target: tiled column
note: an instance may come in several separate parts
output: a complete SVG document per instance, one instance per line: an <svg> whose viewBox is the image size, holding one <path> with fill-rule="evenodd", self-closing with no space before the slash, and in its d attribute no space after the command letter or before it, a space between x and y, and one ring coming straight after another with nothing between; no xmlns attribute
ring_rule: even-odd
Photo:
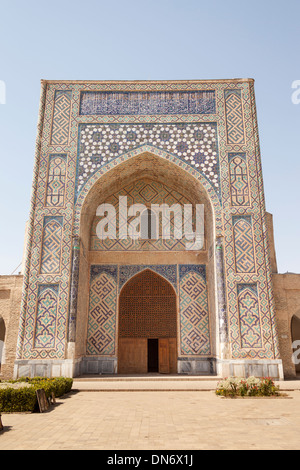
<svg viewBox="0 0 300 470"><path fill-rule="evenodd" d="M69 308L68 331L68 358L70 358L71 351L70 348L75 342L76 330L77 302L78 292L79 268L80 252L80 238L77 236L73 237L72 256L72 267L71 276L70 291Z"/></svg>
<svg viewBox="0 0 300 470"><path fill-rule="evenodd" d="M216 242L216 268L217 288L218 310L219 334L220 355L220 359L228 358L229 351L228 336L227 308L226 299L225 288L224 269L224 265L223 242L222 237L217 237Z"/></svg>

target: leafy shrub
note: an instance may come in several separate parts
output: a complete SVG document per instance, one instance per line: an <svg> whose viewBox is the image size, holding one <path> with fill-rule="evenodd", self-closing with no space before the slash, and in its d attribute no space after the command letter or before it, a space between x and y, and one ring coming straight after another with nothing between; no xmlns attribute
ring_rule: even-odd
<svg viewBox="0 0 300 470"><path fill-rule="evenodd" d="M45 391L47 397L49 397L53 391L55 396L55 397L59 397L67 393L71 390L73 383L73 378L59 377L50 378L37 376L32 378L28 377L22 377L16 380L9 382L13 383L20 382L25 382L32 385L36 388L43 388Z"/></svg>
<svg viewBox="0 0 300 470"><path fill-rule="evenodd" d="M36 406L37 401L36 392L37 389L44 389L47 398L51 397L52 392L56 398L60 397L71 390L73 383L73 378L58 377L54 378L38 377L28 378L30 377L22 377L18 379L5 382L0 382L0 412L10 412L33 411Z"/></svg>
<svg viewBox="0 0 300 470"><path fill-rule="evenodd" d="M279 387L275 386L274 382L270 377L265 377L261 379L256 377L252 376L246 379L233 377L226 378L218 382L216 392L217 395L229 397L242 396L280 396Z"/></svg>
<svg viewBox="0 0 300 470"><path fill-rule="evenodd" d="M0 387L0 412L32 412L35 407L37 399L36 394L34 387L23 386L18 388L10 386L6 387Z"/></svg>

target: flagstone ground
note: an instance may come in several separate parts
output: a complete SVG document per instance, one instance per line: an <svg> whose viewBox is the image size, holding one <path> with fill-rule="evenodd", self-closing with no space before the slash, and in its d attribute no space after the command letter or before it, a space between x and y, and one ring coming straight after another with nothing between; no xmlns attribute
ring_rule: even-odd
<svg viewBox="0 0 300 470"><path fill-rule="evenodd" d="M287 391L289 398L269 399L226 399L216 396L213 390L205 390L205 381L200 389L193 391L189 389L162 391L158 388L154 391L143 390L125 391L121 388L110 391L95 389L92 380L85 390L83 383L73 392L57 400L57 404L52 406L51 411L45 413L25 414L2 414L3 430L0 434L0 450L102 450L166 450L241 449L300 449L300 397L299 382L285 382L282 389L296 389Z"/></svg>

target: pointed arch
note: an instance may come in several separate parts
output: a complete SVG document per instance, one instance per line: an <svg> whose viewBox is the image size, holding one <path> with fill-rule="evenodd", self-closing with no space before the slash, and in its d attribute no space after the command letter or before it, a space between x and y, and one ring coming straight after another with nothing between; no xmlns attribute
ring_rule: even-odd
<svg viewBox="0 0 300 470"><path fill-rule="evenodd" d="M112 187L119 189L138 175L145 174L154 176L158 180L164 180L167 178L174 181L174 185L186 186L187 191L201 194L208 200L213 212L214 216L216 234L222 232L221 207L220 196L211 183L202 173L168 152L145 145L126 154L116 158L99 169L86 181L76 199L73 231L75 235L80 235L80 227L88 212L88 207L92 207L94 213L97 207L92 205L95 198L95 194L104 194L112 191Z"/></svg>
<svg viewBox="0 0 300 470"><path fill-rule="evenodd" d="M165 280L171 284L173 288L175 293L177 293L177 272L176 265L129 265L120 267L119 284L119 294L120 294L125 284L126 284L135 276L141 273L142 271L149 270L158 275Z"/></svg>
<svg viewBox="0 0 300 470"><path fill-rule="evenodd" d="M161 269L163 267L160 265L155 265L151 266L147 265L145 266L132 266L137 269L136 270L131 272L125 281L124 280L121 286L120 287L119 294L120 296L125 286L137 276L138 276L146 271L149 271L155 275L159 276L162 280L166 282L171 286L174 291L175 295L177 294L175 285L176 279L172 278L169 277L168 274L164 274Z"/></svg>
<svg viewBox="0 0 300 470"><path fill-rule="evenodd" d="M177 333L176 319L177 315L176 300L176 293L172 285L164 278L148 268L136 274L123 286L119 296L119 338L125 337L134 338L144 337L145 338L159 338L163 337L168 338L175 338Z"/></svg>
<svg viewBox="0 0 300 470"><path fill-rule="evenodd" d="M293 343L300 340L300 310L298 310L292 317L290 327L292 343ZM295 364L296 373L299 374L300 372L300 364ZM299 353L296 358L299 359ZM295 349L292 351L294 352L297 350Z"/></svg>

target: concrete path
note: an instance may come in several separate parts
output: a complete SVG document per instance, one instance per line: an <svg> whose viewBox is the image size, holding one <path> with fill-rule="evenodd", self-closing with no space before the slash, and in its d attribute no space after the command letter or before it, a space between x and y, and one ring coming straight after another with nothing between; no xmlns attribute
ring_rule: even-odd
<svg viewBox="0 0 300 470"><path fill-rule="evenodd" d="M157 388L153 391L135 388L133 393L121 388L128 387L128 381L94 380L74 380L74 391L58 400L47 413L21 414L2 414L4 429L0 434L0 450L47 450L97 450L190 450L215 449L300 449L300 400L299 381L283 383L282 389L295 388L287 393L289 397L270 399L263 398L241 399L226 399L216 396L213 390L205 391L211 386L206 380L132 380L131 387L144 385L169 386L183 387L179 390L162 391ZM114 391L105 390L104 386L114 383ZM189 388L196 384L204 388L194 391Z"/></svg>

